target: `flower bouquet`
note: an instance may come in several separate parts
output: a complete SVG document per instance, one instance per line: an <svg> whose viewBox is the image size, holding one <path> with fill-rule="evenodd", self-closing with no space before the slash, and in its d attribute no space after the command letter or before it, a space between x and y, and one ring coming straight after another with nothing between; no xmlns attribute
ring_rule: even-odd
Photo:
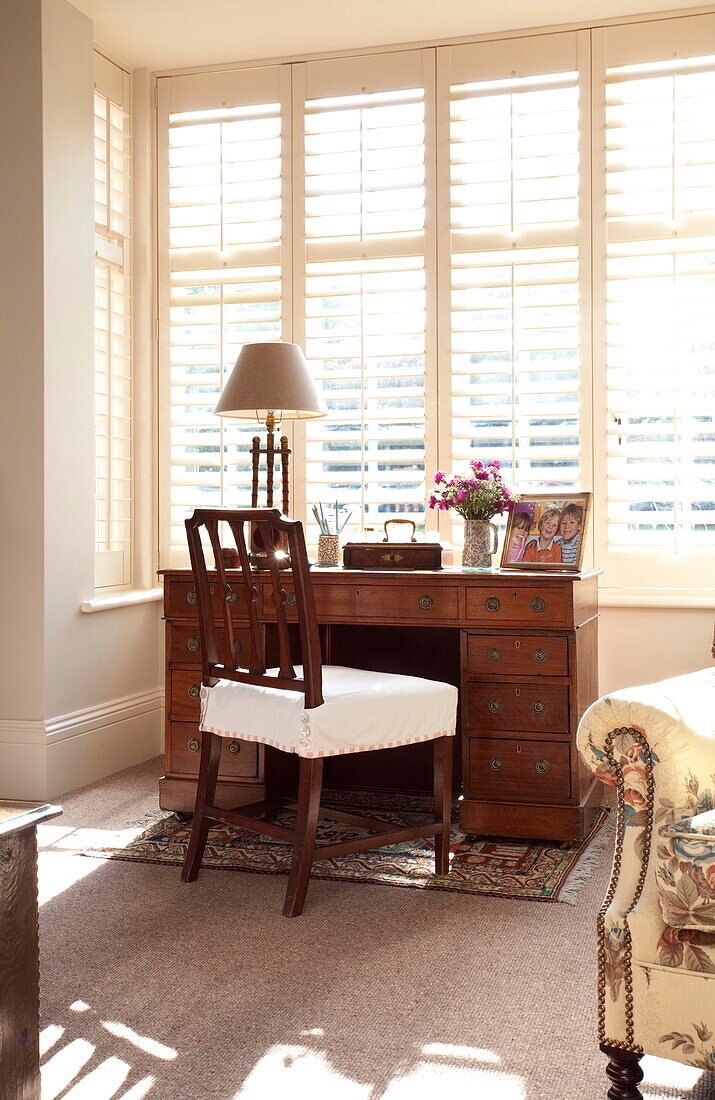
<svg viewBox="0 0 715 1100"><path fill-rule="evenodd" d="M501 465L497 459L486 463L478 460L471 463L471 477L455 473L449 477L440 470L434 475L435 489L429 499L429 507L445 511L452 509L465 519L465 539L463 555L463 567L471 569L488 569L491 565L491 558L497 547L497 529L491 521L494 516L510 511L519 500L519 496L506 485L501 474Z"/></svg>

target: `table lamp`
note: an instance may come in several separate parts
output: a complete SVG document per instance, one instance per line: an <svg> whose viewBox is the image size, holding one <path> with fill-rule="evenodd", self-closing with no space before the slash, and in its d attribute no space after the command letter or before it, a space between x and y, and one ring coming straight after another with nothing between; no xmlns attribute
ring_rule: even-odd
<svg viewBox="0 0 715 1100"><path fill-rule="evenodd" d="M215 409L215 415L264 422L267 430L267 446L261 449L259 436L254 436L252 443L252 507L257 507L260 456L265 454L267 462L266 504L273 507L273 476L275 455L281 455L283 511L287 515L289 502L288 465L288 439L283 435L277 448L274 444L274 430L284 420L301 420L324 416L326 411L301 349L297 344L282 342L244 344Z"/></svg>
<svg viewBox="0 0 715 1100"><path fill-rule="evenodd" d="M262 449L259 435L253 437L251 449L252 461L252 507L258 507L260 457L265 454L267 467L266 506L273 507L274 487L273 481L275 456L280 454L282 483L282 512L288 515L289 501L289 449L287 436L282 436L276 448L274 431L282 421L317 418L326 415L325 407L300 347L296 344L284 342L263 342L244 345L214 411L219 416L264 422L267 430L266 446Z"/></svg>

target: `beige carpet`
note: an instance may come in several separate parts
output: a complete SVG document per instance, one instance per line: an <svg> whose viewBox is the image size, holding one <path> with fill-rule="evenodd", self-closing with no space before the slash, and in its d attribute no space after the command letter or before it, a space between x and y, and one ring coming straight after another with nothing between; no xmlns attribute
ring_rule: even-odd
<svg viewBox="0 0 715 1100"><path fill-rule="evenodd" d="M595 1040L595 915L609 874L608 854L574 907L314 880L304 917L290 922L280 916L285 880L281 877L205 871L194 885L181 885L176 868L90 859L79 854L83 849L127 842L140 831L143 814L156 807L158 760L126 771L64 799L65 815L41 829L43 1100L361 1100L605 1100L604 1062ZM647 1058L644 1094L649 1100L715 1100L714 1083L675 1063Z"/></svg>

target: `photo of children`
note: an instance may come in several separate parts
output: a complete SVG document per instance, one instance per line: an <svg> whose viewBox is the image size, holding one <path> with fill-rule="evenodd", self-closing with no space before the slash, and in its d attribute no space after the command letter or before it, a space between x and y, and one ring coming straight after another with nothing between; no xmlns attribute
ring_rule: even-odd
<svg viewBox="0 0 715 1100"><path fill-rule="evenodd" d="M583 552L583 539L590 501L590 493L554 495L544 494L522 495L509 520L502 555L502 567L549 569L571 571L580 569Z"/></svg>

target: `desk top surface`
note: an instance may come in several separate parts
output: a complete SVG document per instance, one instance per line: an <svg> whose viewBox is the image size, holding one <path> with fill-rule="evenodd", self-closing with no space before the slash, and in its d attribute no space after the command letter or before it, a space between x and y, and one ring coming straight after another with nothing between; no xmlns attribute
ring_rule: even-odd
<svg viewBox="0 0 715 1100"><path fill-rule="evenodd" d="M35 826L40 823L60 815L62 811L61 807L45 803L39 803L15 801L0 801L0 839L20 830Z"/></svg>
<svg viewBox="0 0 715 1100"><path fill-rule="evenodd" d="M505 581L517 581L556 583L566 580L577 581L595 578L602 573L602 569L592 569L580 572L569 570L504 569L496 567L486 570L466 569L460 566L447 566L434 570L381 569L377 570L347 568L343 566L320 566L313 564L310 571L312 579L324 578L335 580L357 578L375 580L422 578L453 580L489 583L494 579ZM188 566L184 568L177 568L158 570L159 575L191 575L191 570ZM269 572L256 570L253 575L271 580ZM226 568L227 574L240 573L238 569Z"/></svg>

